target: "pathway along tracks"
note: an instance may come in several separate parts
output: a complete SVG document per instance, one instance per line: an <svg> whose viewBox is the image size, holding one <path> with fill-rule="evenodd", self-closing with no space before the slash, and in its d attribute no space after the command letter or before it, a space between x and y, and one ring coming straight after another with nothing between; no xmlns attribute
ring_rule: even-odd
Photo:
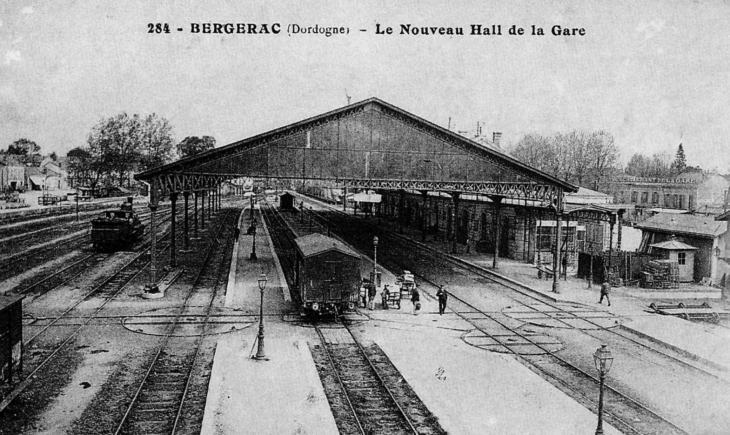
<svg viewBox="0 0 730 435"><path fill-rule="evenodd" d="M510 326L495 315L479 309L466 301L451 294L452 306L455 300L482 316L487 325L476 323L472 315L467 316L458 310L454 312L491 340L502 345L507 353L513 354L517 360L591 410L595 410L597 406L594 396L598 388L599 379L563 358L530 335ZM686 434L684 430L667 419L613 387L606 385L604 400L607 405L604 411L605 419L624 433L645 435ZM372 227L372 225L328 207L346 221L347 225L325 218L314 212L318 218L326 222L329 228L346 238L363 252L369 252L370 243L368 231L362 231L363 227ZM451 261L451 257L438 253L410 240L379 227L379 235L392 245L396 242L407 243L420 251L421 256L437 257L441 260ZM495 334L494 330L506 332L541 350L543 354L538 356L522 355L500 339L499 333ZM380 264L386 265L390 264L393 269L406 269L414 271L413 264L403 264L403 254L396 259L393 254L381 253ZM417 273L422 281L427 282L437 288L438 284ZM366 240L357 240L357 235L364 236ZM413 248L399 252L412 252Z"/></svg>
<svg viewBox="0 0 730 435"><path fill-rule="evenodd" d="M346 323L314 324L321 344L310 346L313 357L340 433L369 435L384 434L446 434L438 422L413 391L384 353L375 344L365 347L356 338ZM263 217L266 221L279 256L287 266L285 276L291 281L292 259L294 247L293 238L309 231L294 222L290 223L274 208L268 205L261 208Z"/></svg>
<svg viewBox="0 0 730 435"><path fill-rule="evenodd" d="M183 409L194 371L206 333L207 323L223 277L227 276L226 257L229 253L232 242L231 231L235 216L229 209L221 221L191 288L170 324L156 353L152 358L147 370L114 433L115 435L128 434L150 435L155 434L174 434L180 425ZM181 319L186 316L200 315L200 306L194 305L204 299L208 299L204 309L203 332L193 338L194 342L190 344L190 338L175 336L182 324Z"/></svg>
<svg viewBox="0 0 730 435"><path fill-rule="evenodd" d="M85 326L98 317L99 313L139 275L145 270L149 263L147 254L150 248L146 243L141 251L111 275L95 286L75 303L58 315L23 343L23 347L27 349L34 341L92 296L100 296L105 297L104 301L94 310L64 338L55 346L48 348L39 348L24 359L24 364L27 374L19 384L0 401L0 414L24 391L29 387L36 377L40 370L47 366L78 334ZM88 260L98 254L93 254L52 275L48 281L43 280L23 289L22 293L37 290L35 286L41 283L40 294L44 294L72 279L84 270L79 271L78 266L83 268L88 264ZM159 237L161 241L170 235L168 230ZM163 253L170 244L157 249Z"/></svg>

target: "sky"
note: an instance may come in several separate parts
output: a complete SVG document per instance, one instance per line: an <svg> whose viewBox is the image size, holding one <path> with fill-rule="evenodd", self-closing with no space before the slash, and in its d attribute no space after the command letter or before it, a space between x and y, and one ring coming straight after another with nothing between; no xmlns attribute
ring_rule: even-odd
<svg viewBox="0 0 730 435"><path fill-rule="evenodd" d="M730 173L730 2L716 1L408 1L278 1L142 1L138 2L57 0L40 2L0 0L0 149L23 137L37 142L44 154L55 151L59 155L84 144L94 124L121 112L159 115L171 121L177 142L188 136L210 135L223 145L342 107L348 94L354 103L374 96L441 126L474 131L478 122L485 132L501 131L503 144L514 143L527 133L551 134L573 130L604 130L614 135L624 163L636 152L674 154L682 142L688 164ZM193 34L193 23L281 24L280 34ZM463 28L464 36L400 34L401 25ZM335 35L288 33L290 25L346 28L350 33ZM502 25L502 35L471 35L471 24ZM552 36L554 25L585 30L585 36ZM148 23L168 23L171 33L148 33ZM376 26L393 28L393 34L376 34ZM511 26L524 29L524 35L509 35ZM531 35L532 26L543 29L545 36Z"/></svg>

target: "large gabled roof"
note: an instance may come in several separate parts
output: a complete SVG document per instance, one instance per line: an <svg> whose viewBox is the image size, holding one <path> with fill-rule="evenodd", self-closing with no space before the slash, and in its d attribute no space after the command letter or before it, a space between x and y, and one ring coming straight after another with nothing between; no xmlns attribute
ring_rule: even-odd
<svg viewBox="0 0 730 435"><path fill-rule="evenodd" d="M350 105L273 130L218 148L151 169L136 175L134 179L143 180L150 180L158 176L167 174L202 173L196 169L210 162L226 158L226 156L235 154L239 149L245 149L251 145L269 137L285 134L289 131L297 130L310 125L316 125L329 118L334 118L341 114L354 109L371 105L382 107L406 117L423 128L438 132L442 136L447 137L465 147L478 150L481 155L486 155L508 169L522 174L526 177L557 186L566 192L577 192L577 187L553 176L531 167L501 152L468 139L460 135L401 109L377 98L371 98L366 100Z"/></svg>
<svg viewBox="0 0 730 435"><path fill-rule="evenodd" d="M693 235L702 237L713 238L719 236L727 231L727 222L721 221L715 221L713 216L682 214L670 214L660 213L635 226L643 231Z"/></svg>

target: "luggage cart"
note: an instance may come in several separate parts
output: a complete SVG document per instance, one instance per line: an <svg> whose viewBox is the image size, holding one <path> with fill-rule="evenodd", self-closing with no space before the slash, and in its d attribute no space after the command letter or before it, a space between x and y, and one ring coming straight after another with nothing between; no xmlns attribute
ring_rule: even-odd
<svg viewBox="0 0 730 435"><path fill-rule="evenodd" d="M701 321L705 321L715 323L719 322L720 317L730 317L730 311L722 309L717 309L713 308L706 302L694 305L681 303L674 305L660 305L653 303L649 305L650 309L659 314L675 316L686 320Z"/></svg>

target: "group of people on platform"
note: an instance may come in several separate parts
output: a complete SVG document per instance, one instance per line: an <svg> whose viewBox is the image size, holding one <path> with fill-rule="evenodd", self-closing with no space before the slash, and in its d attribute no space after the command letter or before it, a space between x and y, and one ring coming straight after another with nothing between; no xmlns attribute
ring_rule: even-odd
<svg viewBox="0 0 730 435"><path fill-rule="evenodd" d="M375 301L377 294L377 289L375 285L367 285L367 301L365 301L365 295L363 295L363 306L366 306L370 310L375 310ZM444 285L441 285L436 294L439 305L439 314L443 315L447 306L448 294ZM412 314L417 315L421 308L420 293L417 286L411 291ZM390 290L387 284L385 284L381 293L382 309L389 309L388 302L390 299Z"/></svg>

